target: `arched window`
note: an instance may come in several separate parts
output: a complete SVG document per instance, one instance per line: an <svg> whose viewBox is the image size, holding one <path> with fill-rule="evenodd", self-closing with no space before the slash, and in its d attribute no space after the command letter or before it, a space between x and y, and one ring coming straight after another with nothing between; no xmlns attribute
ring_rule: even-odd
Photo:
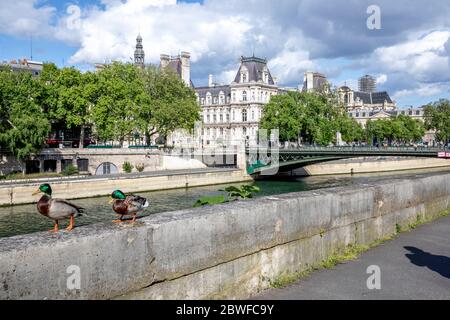
<svg viewBox="0 0 450 320"><path fill-rule="evenodd" d="M242 99L243 101L247 101L247 91L243 91L242 94Z"/></svg>
<svg viewBox="0 0 450 320"><path fill-rule="evenodd" d="M118 172L118 167L113 164L109 162L104 162L106 163L103 163L98 167L96 171L96 175L102 175L117 174Z"/></svg>

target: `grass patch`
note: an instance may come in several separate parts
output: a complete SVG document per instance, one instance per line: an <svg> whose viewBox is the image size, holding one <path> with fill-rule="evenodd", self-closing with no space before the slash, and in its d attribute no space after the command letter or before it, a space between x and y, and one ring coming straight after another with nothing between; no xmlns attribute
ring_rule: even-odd
<svg viewBox="0 0 450 320"><path fill-rule="evenodd" d="M402 228L398 223L395 226L396 233L390 236L375 241L368 245L351 244L341 252L332 255L317 265L309 267L303 271L287 274L283 274L279 276L274 280L270 282L270 287L275 288L283 288L301 279L306 277L315 271L334 268L336 265L341 264L347 261L355 260L363 253L386 242L394 239L401 233L410 231L418 227L418 226L450 215L450 208L436 216L425 219L423 219L421 215L417 215L416 221L414 223L410 223L406 228ZM323 237L323 231L321 231L319 236Z"/></svg>

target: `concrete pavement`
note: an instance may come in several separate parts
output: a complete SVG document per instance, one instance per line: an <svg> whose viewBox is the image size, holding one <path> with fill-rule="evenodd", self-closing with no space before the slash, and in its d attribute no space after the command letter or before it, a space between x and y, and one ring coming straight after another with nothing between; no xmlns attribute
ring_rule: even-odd
<svg viewBox="0 0 450 320"><path fill-rule="evenodd" d="M333 269L328 269L315 272L291 285L280 289L271 289L260 294L255 299L283 300L350 299L450 299L450 217L445 217L428 224L423 225L407 233L402 233L396 238L366 252L357 259L337 266ZM368 266L376 265L380 267L381 285L381 290L368 290L367 281L371 274L366 273Z"/></svg>

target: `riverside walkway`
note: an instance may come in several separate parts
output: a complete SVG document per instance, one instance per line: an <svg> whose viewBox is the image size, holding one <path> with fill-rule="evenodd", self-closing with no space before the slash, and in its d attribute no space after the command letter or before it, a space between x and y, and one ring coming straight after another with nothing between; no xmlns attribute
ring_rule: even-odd
<svg viewBox="0 0 450 320"><path fill-rule="evenodd" d="M323 299L327 300L354 299L372 300L383 299L450 299L450 217L445 217L428 224L423 225L410 232L400 234L396 239L387 242L362 254L358 259L341 264L332 269L327 269L315 272L291 285L284 288L268 290L255 297L255 299L292 300L310 300ZM368 290L367 281L372 274L368 274L366 269L370 266L378 266L380 270L380 289Z"/></svg>

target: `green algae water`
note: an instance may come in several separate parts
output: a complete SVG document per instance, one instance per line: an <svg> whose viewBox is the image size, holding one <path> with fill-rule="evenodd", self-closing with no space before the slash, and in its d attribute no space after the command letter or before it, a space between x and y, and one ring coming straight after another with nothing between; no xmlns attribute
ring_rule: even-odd
<svg viewBox="0 0 450 320"><path fill-rule="evenodd" d="M256 194L256 198L266 196L344 186L349 186L362 183L368 183L395 178L412 178L429 174L444 173L450 173L450 169L426 169L428 170L407 171L391 173L363 174L352 176L348 175L305 177L295 177L278 180L256 181L255 184L259 186L262 191ZM143 217L158 213L191 208L198 198L222 194L219 190L229 185L217 185L213 186L142 193L138 193L149 200L150 206L139 217ZM8 237L50 230L53 226L53 221L40 215L37 211L35 205L16 205L18 206L0 207L0 237ZM76 219L76 226L78 227L96 223L112 221L116 216L108 203L109 197L72 200L70 201L85 208L87 214ZM65 227L65 222L61 223L60 228Z"/></svg>

